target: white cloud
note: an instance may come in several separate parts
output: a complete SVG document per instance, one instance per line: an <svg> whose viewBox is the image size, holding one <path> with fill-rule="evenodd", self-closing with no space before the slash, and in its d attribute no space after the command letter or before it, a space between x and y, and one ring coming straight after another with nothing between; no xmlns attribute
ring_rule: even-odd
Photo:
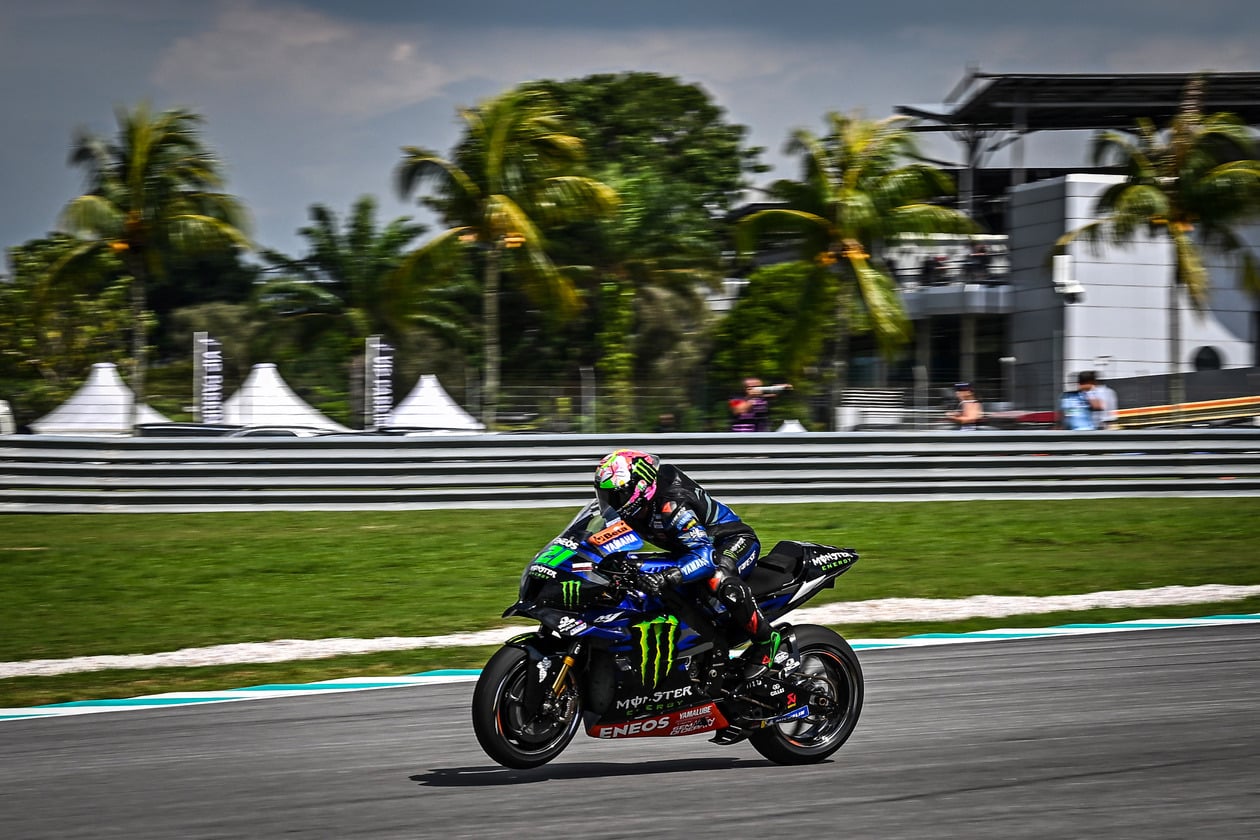
<svg viewBox="0 0 1260 840"><path fill-rule="evenodd" d="M357 118L374 116L436 96L453 77L427 56L423 44L378 27L351 24L293 5L234 2L226 4L210 30L177 39L159 58L152 77L156 85L216 103L232 102L258 112L300 113Z"/></svg>

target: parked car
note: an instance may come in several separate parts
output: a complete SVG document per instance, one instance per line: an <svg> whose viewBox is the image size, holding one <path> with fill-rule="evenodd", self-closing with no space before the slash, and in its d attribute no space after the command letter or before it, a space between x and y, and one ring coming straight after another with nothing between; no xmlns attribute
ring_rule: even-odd
<svg viewBox="0 0 1260 840"><path fill-rule="evenodd" d="M230 432L225 436L234 438L243 437L316 437L338 433L334 430L313 427L259 426L252 426L243 428Z"/></svg>

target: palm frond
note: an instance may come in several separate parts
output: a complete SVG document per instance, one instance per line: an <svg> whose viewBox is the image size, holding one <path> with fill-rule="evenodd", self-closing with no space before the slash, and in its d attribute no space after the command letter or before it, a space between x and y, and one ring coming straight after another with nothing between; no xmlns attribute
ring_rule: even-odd
<svg viewBox="0 0 1260 840"><path fill-rule="evenodd" d="M216 218L190 214L174 216L168 223L170 241L180 250L190 253L201 253L221 249L227 246L235 246L245 249L253 249L253 243L236 227Z"/></svg>
<svg viewBox="0 0 1260 840"><path fill-rule="evenodd" d="M746 256L752 253L761 237L768 234L781 233L792 233L804 235L815 245L814 253L825 247L832 229L832 223L827 219L813 213L783 208L773 208L752 213L739 221L735 233L737 246L741 254Z"/></svg>
<svg viewBox="0 0 1260 840"><path fill-rule="evenodd" d="M919 203L902 205L891 210L886 214L886 222L882 228L883 235L941 233L968 234L977 232L979 226L970 217L960 211L934 204Z"/></svg>
<svg viewBox="0 0 1260 840"><path fill-rule="evenodd" d="M848 262L859 286L859 297L870 318L874 335L885 356L890 357L912 337L912 329L895 284L891 278L875 269L866 258L851 257Z"/></svg>
<svg viewBox="0 0 1260 840"><path fill-rule="evenodd" d="M397 190L400 198L406 199L427 180L434 179L442 181L444 185L465 196L476 197L481 195L481 190L462 169L431 151L420 147L408 146L403 148L403 160L398 166L395 173Z"/></svg>
<svg viewBox="0 0 1260 840"><path fill-rule="evenodd" d="M64 209L61 216L61 226L68 233L75 236L117 240L122 238L125 215L118 207L100 195L82 195L72 200Z"/></svg>

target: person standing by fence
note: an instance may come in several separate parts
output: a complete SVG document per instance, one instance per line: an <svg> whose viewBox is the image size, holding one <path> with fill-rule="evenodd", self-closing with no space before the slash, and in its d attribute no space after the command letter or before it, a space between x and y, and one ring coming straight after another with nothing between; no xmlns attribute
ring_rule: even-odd
<svg viewBox="0 0 1260 840"><path fill-rule="evenodd" d="M1096 391L1096 377L1094 371L1081 371L1078 375L1078 390L1065 392L1060 400L1060 427L1069 430L1098 430L1104 406L1102 401Z"/></svg>
<svg viewBox="0 0 1260 840"><path fill-rule="evenodd" d="M1097 426L1101 429L1114 429L1118 427L1118 399L1114 390L1103 382L1097 380L1094 390L1102 406L1097 418Z"/></svg>
<svg viewBox="0 0 1260 840"><path fill-rule="evenodd" d="M735 432L764 432L770 430L770 415L768 399L775 397L779 394L792 389L790 384L783 384L768 386L763 385L761 380L756 378L744 379L744 395L730 400L730 406L733 416L731 430Z"/></svg>
<svg viewBox="0 0 1260 840"><path fill-rule="evenodd" d="M961 382L954 385L955 395L958 401L956 407L946 413L946 417L956 424L957 428L961 431L977 431L983 416L983 405L975 396L971 383Z"/></svg>

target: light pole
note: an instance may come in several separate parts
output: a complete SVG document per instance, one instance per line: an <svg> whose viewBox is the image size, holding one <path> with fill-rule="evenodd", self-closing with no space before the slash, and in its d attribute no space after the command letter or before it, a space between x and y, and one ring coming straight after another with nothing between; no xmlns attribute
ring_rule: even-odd
<svg viewBox="0 0 1260 840"><path fill-rule="evenodd" d="M1017 360L1015 356L1005 356L998 359L1002 366L1003 372L1004 387L1006 400L1010 409L1014 409L1015 405L1015 378L1014 367Z"/></svg>

